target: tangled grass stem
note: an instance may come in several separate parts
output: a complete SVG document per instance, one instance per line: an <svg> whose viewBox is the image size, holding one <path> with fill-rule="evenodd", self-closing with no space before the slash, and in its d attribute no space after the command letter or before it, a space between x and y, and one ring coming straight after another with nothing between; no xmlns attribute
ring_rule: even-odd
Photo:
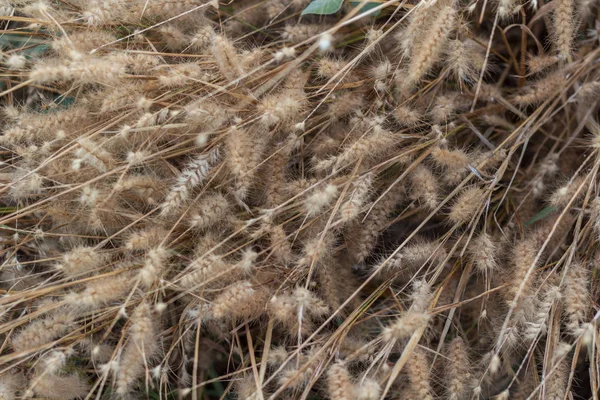
<svg viewBox="0 0 600 400"><path fill-rule="evenodd" d="M587 0L555 0L543 6L506 0L464 3L453 0L347 1L333 14L314 14L327 0L235 0L227 2L200 0L72 0L68 1L0 0L0 311L0 399L24 398L285 399L329 398L333 400L591 398L600 383L597 367L600 219L598 172L600 165L598 4Z"/></svg>

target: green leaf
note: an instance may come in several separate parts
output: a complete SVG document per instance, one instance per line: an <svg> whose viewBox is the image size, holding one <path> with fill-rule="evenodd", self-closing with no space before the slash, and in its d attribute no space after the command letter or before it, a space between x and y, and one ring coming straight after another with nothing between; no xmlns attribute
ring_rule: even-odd
<svg viewBox="0 0 600 400"><path fill-rule="evenodd" d="M67 108L73 105L75 101L75 97L70 97L63 95L59 95L54 98L54 103L65 108Z"/></svg>
<svg viewBox="0 0 600 400"><path fill-rule="evenodd" d="M525 223L525 226L528 226L550 215L556 211L556 208L552 206L548 206L543 209Z"/></svg>
<svg viewBox="0 0 600 400"><path fill-rule="evenodd" d="M313 14L322 15L328 15L333 14L340 10L342 6L343 0L314 0L302 11L301 15Z"/></svg>
<svg viewBox="0 0 600 400"><path fill-rule="evenodd" d="M57 105L53 107L48 107L47 105L40 110L41 113L51 113L62 109L66 109L72 106L75 102L75 98L63 95L53 95L53 103Z"/></svg>
<svg viewBox="0 0 600 400"><path fill-rule="evenodd" d="M366 12L380 5L380 3L373 2L369 2L364 5L358 12L362 13ZM361 1L352 1L351 3L353 7L359 6L361 3ZM374 17L379 15L380 14L382 10L379 10L375 12L368 15Z"/></svg>

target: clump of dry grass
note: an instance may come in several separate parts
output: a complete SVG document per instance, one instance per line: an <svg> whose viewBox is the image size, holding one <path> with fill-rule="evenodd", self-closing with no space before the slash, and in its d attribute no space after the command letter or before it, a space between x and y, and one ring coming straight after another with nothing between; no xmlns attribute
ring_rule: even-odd
<svg viewBox="0 0 600 400"><path fill-rule="evenodd" d="M599 5L591 1L557 0L544 4L509 1L465 3L453 0L387 1L372 10L347 1L338 13L326 16L300 15L310 1L109 0L0 0L1 203L0 330L0 398L13 399L40 396L57 399L94 398L289 399L588 399L598 388L598 248L600 237L599 163Z"/></svg>

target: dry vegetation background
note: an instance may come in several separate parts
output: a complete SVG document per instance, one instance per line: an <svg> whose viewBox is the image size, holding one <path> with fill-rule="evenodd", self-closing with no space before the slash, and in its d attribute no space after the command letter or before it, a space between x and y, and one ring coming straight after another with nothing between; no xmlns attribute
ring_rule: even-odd
<svg viewBox="0 0 600 400"><path fill-rule="evenodd" d="M600 10L596 0L392 0L388 1L294 0L0 0L0 241L0 399L330 399L334 400L433 399L597 399L600 382L598 279L600 260L600 125L598 121L600 94Z"/></svg>

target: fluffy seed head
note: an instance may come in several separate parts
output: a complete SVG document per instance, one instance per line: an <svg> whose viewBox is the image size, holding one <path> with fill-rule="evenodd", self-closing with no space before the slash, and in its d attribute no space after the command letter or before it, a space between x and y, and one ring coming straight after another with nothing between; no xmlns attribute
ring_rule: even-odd
<svg viewBox="0 0 600 400"><path fill-rule="evenodd" d="M381 386L377 381L373 379L367 378L362 383L357 386L355 390L357 399L360 400L377 400L380 398L381 390Z"/></svg>
<svg viewBox="0 0 600 400"><path fill-rule="evenodd" d="M465 190L460 194L450 210L449 219L453 224L461 225L469 222L474 217L480 206L485 199L485 191L477 187L472 187Z"/></svg>
<svg viewBox="0 0 600 400"><path fill-rule="evenodd" d="M94 270L104 265L106 261L105 256L94 248L81 246L75 248L69 252L65 253L62 258L62 262L56 267L69 277L77 277L77 276Z"/></svg>
<svg viewBox="0 0 600 400"><path fill-rule="evenodd" d="M328 397L333 400L349 400L354 398L354 389L350 379L349 373L346 367L343 363L339 362L331 365L327 373Z"/></svg>
<svg viewBox="0 0 600 400"><path fill-rule="evenodd" d="M327 208L336 197L338 193L338 190L336 186L331 184L328 184L324 186L326 187L318 188L305 200L305 209L308 216L311 217L319 214L326 208Z"/></svg>
<svg viewBox="0 0 600 400"><path fill-rule="evenodd" d="M484 232L472 241L469 246L469 251L472 261L479 272L485 274L489 274L497 268L497 247L490 235Z"/></svg>

